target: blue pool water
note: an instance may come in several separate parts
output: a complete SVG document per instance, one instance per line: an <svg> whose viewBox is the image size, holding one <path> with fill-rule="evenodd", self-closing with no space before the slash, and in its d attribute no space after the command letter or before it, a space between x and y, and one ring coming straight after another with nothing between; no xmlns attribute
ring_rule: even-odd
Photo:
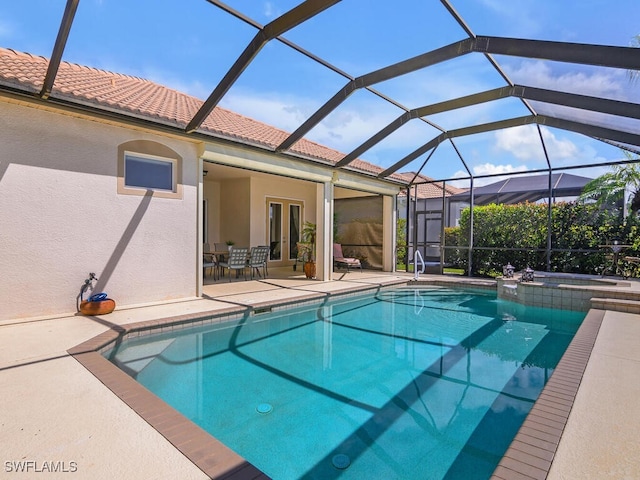
<svg viewBox="0 0 640 480"><path fill-rule="evenodd" d="M584 318L584 313L529 307L497 299L495 293L442 288L422 289L399 288L349 300L331 301L316 306L251 316L236 321L128 340L106 355L138 381L274 479L487 479L492 473Z"/></svg>

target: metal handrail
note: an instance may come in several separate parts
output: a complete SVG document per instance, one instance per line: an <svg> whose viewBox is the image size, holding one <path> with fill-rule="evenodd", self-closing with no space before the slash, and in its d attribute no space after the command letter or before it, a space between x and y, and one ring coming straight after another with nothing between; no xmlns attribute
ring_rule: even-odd
<svg viewBox="0 0 640 480"><path fill-rule="evenodd" d="M419 250L415 250L414 257L414 270L415 268L414 276L414 280L418 280L419 279L419 275L420 273L424 273L425 269L425 263L422 256L421 252ZM417 267L418 265L418 259L419 259L422 266L421 270L419 272Z"/></svg>

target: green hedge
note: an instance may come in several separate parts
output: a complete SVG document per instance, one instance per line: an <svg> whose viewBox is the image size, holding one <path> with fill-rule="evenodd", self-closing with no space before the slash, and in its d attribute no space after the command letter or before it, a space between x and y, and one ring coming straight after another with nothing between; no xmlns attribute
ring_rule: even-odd
<svg viewBox="0 0 640 480"><path fill-rule="evenodd" d="M474 243L472 276L496 276L502 274L502 267L509 262L518 270L529 266L537 270L547 270L546 250L547 246L548 206L541 204L524 203L513 205L495 205L479 206L474 208ZM552 239L551 272L598 273L606 260L604 251L598 247L615 239L634 246L624 254L640 257L640 225L636 216L630 217L623 223L619 212L600 209L596 205L568 202L563 202L552 205ZM470 208L462 211L459 227L445 229L445 257L447 263L468 271L468 248L456 248L470 245ZM500 250L501 248L518 249L514 250ZM565 250L587 250L582 252Z"/></svg>
<svg viewBox="0 0 640 480"><path fill-rule="evenodd" d="M398 218L396 228L396 263L398 268L403 270L406 269L407 255L406 227L406 219Z"/></svg>

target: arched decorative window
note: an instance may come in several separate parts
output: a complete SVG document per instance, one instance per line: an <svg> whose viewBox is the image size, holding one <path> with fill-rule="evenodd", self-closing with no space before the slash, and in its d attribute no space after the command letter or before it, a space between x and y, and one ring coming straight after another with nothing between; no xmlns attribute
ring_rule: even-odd
<svg viewBox="0 0 640 480"><path fill-rule="evenodd" d="M118 145L118 194L143 195L152 190L154 196L166 198L182 198L182 157L169 147L157 142L146 140L134 140Z"/></svg>

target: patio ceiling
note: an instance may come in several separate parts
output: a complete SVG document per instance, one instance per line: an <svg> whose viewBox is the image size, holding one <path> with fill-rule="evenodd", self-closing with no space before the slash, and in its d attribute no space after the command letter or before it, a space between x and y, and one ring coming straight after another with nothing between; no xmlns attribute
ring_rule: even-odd
<svg viewBox="0 0 640 480"><path fill-rule="evenodd" d="M335 168L347 168L358 157L380 166L379 177L386 177L405 168L444 181L452 178L429 172L441 149L443 162L456 161L469 179L477 176L473 149L456 144L455 140L522 127L536 129L539 150L549 171L590 166L584 159L555 158L550 140L555 130L586 136L601 143L634 152L640 149L640 95L637 80L640 70L640 48L622 45L619 38L607 44L598 36L596 25L611 13L615 18L636 17L640 10L612 12L612 4L605 2L606 10L594 9L590 25L571 25L593 41L572 42L501 35L512 31L488 5L479 17L464 1L397 2L390 8L407 9L406 25L386 23L382 7L353 0L309 0L302 2L282 0L288 10L264 25L253 18L258 16L255 5L242 1L195 0L181 8L185 15L211 14L244 31L245 44L240 41L228 47L227 63L219 61L211 73L209 95L183 131L194 134L217 106L223 104L244 76L262 75L265 84L280 83L280 91L287 90L294 68L283 70L283 64L276 61L277 56L304 58L308 69L325 70L310 80L332 76L333 94L325 84L315 94L316 108L299 109L307 113L273 153L291 156L291 147L302 138L313 134L332 116L340 115L343 105L362 93L373 98L387 114L381 128L365 128L355 146L338 161ZM386 36L394 47L368 62L377 67L366 70L352 57L324 48L321 36L337 36L364 21L371 22L373 33ZM92 27L88 17L79 13L86 1L67 0L48 54L51 58L39 97L45 101L51 93L60 63L69 45L76 52L73 31ZM555 81L563 75L576 79L614 76L620 82L606 97L596 93L585 83L540 82L522 73L524 63L516 64L512 61L532 61L556 72ZM443 88L432 80L423 86L424 78L415 75L435 70L457 78L469 78L465 88ZM221 43L231 35L211 23L216 32L180 30L175 38L190 36L206 39L209 33ZM385 143L404 130L405 153L395 149L382 156ZM344 38L344 51L367 48L368 39ZM539 7L540 22L568 22L574 19L559 19ZM446 34L428 35L435 22L446 23ZM470 19L484 18L483 22L472 26L455 7L468 11ZM475 71L494 76L490 81L476 81ZM170 11L166 3L148 4L149 9ZM493 30L492 35L477 35L472 27ZM592 165L602 166L617 163L599 158ZM424 34L416 42L415 28L423 28ZM336 65L357 65L351 73ZM134 40L141 43L149 41L142 32ZM277 43L277 55L265 47ZM575 9L585 9L583 2L574 1ZM485 114L473 114L473 109L485 108ZM413 80L412 94L404 93ZM534 171L541 166L522 167ZM620 80L627 73L629 81Z"/></svg>

